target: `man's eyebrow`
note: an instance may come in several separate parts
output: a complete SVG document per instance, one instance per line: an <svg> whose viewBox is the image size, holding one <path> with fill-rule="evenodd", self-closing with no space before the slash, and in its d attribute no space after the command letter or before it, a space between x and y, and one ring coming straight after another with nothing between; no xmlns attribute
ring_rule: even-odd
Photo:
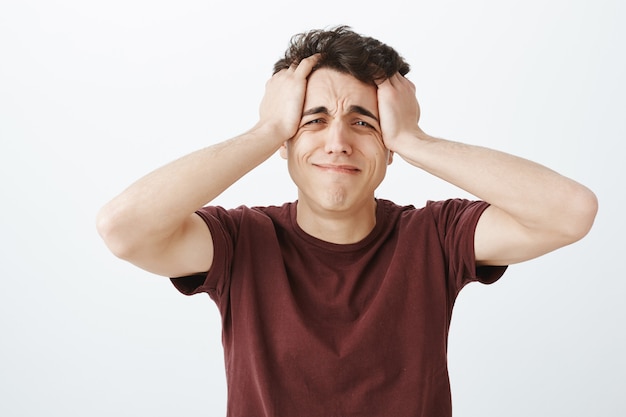
<svg viewBox="0 0 626 417"><path fill-rule="evenodd" d="M357 105L353 105L348 108L348 113L356 113L371 118L377 122L379 122L378 118L371 112L365 108ZM317 114L323 114L330 115L329 109L324 106L316 106L318 107L313 107L304 111L302 116L307 116Z"/></svg>
<svg viewBox="0 0 626 417"><path fill-rule="evenodd" d="M349 109L349 113L356 113L373 119L377 122L379 122L378 118L371 112L365 108L361 106L356 105L352 105Z"/></svg>
<svg viewBox="0 0 626 417"><path fill-rule="evenodd" d="M329 115L330 113L328 109L326 107L322 106L317 106L319 107L314 107L306 110L303 112L303 116L306 116L318 114L324 114Z"/></svg>

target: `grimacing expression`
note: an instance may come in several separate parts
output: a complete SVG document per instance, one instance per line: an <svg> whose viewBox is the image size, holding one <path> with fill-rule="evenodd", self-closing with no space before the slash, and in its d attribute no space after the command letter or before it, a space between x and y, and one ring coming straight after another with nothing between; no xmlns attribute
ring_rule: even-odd
<svg viewBox="0 0 626 417"><path fill-rule="evenodd" d="M366 84L349 75L327 68L316 69L309 77L302 118L296 135L281 147L280 155L288 161L289 173L299 189L299 204L308 204L329 210L348 210L373 200L375 190L384 178L388 164L392 162L392 154L384 145L378 115L377 88L373 85Z"/></svg>

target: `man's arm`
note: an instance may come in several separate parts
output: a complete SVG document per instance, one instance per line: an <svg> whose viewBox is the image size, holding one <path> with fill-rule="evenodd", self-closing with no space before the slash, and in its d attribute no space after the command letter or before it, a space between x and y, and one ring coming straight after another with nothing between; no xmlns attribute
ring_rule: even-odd
<svg viewBox="0 0 626 417"><path fill-rule="evenodd" d="M261 103L259 122L249 131L237 137L187 155L158 169L137 181L101 209L97 217L97 229L107 245L115 255L151 272L168 277L181 276L210 270L213 257L213 242L207 226L194 212L211 201L244 175L276 152L283 143L295 134L300 120L306 87L306 80L318 58L314 56L302 61L299 65L277 73L267 82L265 95Z"/></svg>
<svg viewBox="0 0 626 417"><path fill-rule="evenodd" d="M408 80L398 74L379 85L379 110L383 135L386 146L411 164L463 189L481 199L491 204L479 220L475 236L475 254L478 265L506 265L531 259L577 241L586 235L592 226L597 210L597 198L588 188L541 165L512 155L486 148L449 141L432 137L423 132L418 125L420 111L415 95L415 86Z"/></svg>

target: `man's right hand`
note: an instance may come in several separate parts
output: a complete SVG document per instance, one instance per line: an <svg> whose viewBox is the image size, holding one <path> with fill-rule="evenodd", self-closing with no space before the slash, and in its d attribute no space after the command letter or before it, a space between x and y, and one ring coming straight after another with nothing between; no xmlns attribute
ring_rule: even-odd
<svg viewBox="0 0 626 417"><path fill-rule="evenodd" d="M261 103L259 113L260 117L257 127L263 129L267 129L274 132L276 139L280 141L278 145L291 138L296 134L301 120L308 77L319 60L319 53L304 59L297 65L293 65L289 68L280 71L270 78L266 84L264 96Z"/></svg>

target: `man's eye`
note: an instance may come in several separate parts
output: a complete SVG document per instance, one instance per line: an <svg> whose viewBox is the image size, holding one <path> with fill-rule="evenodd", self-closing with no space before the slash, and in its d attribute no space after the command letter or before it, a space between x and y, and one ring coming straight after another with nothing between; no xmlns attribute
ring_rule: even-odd
<svg viewBox="0 0 626 417"><path fill-rule="evenodd" d="M371 127L372 126L368 123L364 121L360 120L356 122L356 125L361 126L367 127Z"/></svg>
<svg viewBox="0 0 626 417"><path fill-rule="evenodd" d="M305 125L316 124L322 123L323 121L323 119L315 119L311 120L305 123Z"/></svg>

